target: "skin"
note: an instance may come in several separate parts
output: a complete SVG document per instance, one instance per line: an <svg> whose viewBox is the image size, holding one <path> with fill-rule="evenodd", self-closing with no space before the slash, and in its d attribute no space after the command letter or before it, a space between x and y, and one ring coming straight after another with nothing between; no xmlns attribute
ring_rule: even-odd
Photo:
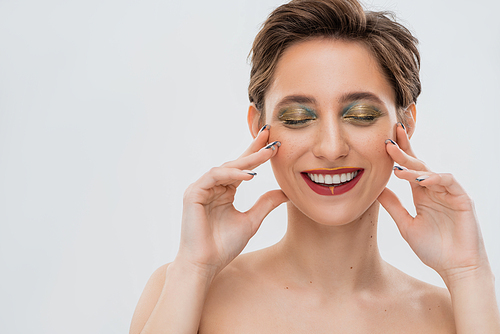
<svg viewBox="0 0 500 334"><path fill-rule="evenodd" d="M255 139L249 148L240 158L213 169L189 187L185 194L180 250L174 262L160 268L152 275L138 304L129 333L378 333L499 333L500 327L492 277L471 200L451 175L432 173L412 152L409 140L414 128L415 106L411 105L406 112L410 117L408 131L398 124L394 102L394 93L370 52L362 44L324 39L314 39L291 46L280 59L272 85L266 95L266 122L271 127L259 132L260 112L250 105L248 116L249 127ZM388 210L406 240L421 260L439 273L449 289L441 289L419 281L399 271L382 260L377 247L376 231L379 202ZM344 195L322 196L312 191L301 176L303 170L355 166L363 169L364 173L356 186ZM232 205L237 185L254 177L248 171L269 160L281 189L265 193L248 212L238 212ZM238 255L257 230L266 215L283 202L288 202L288 228L285 237L274 246L248 254ZM385 188L392 171L394 161L408 169L394 173L411 184L417 215L413 217L402 207L395 194ZM354 105L364 105L360 110L377 109L377 116L367 121L352 120L347 112ZM290 96L301 96L301 101L289 100ZM266 143L282 142L266 149ZM418 182L417 178L426 175L428 179ZM385 142L391 138L397 145Z"/></svg>
<svg viewBox="0 0 500 334"><path fill-rule="evenodd" d="M384 141L388 138L394 139L397 120L394 104L394 93L384 77L380 75L378 66L375 60L361 45L356 44L330 43L323 40L315 40L292 47L283 56L279 63L273 84L266 96L267 123L271 125L270 141L279 140L283 142L278 154L271 160L274 173L281 188L293 204L288 209L295 215L302 213L307 217L297 218L303 220L308 218L317 223L330 226L338 226L347 224L359 218L374 202L384 188L392 172L393 161L386 152ZM300 175L301 171L319 168L328 168L350 166L364 168L364 175L354 189L340 196L321 196L312 192ZM315 103L305 104L316 112L318 118L304 124L288 125L278 119L279 110L275 107L287 96L302 96L314 99ZM343 111L353 103L379 109L382 115L372 122L351 122L343 116ZM375 102L365 99L355 99L351 98L341 101L343 96L360 92L370 93L381 102ZM296 105L288 102L284 107Z"/></svg>

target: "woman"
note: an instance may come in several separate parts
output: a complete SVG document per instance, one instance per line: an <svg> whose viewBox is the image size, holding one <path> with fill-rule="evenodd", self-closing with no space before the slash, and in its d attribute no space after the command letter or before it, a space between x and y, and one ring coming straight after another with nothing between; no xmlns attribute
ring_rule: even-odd
<svg viewBox="0 0 500 334"><path fill-rule="evenodd" d="M485 251L471 200L451 175L434 173L413 154L409 141L414 131L417 98L420 92L419 57L415 38L403 27L381 13L365 13L356 0L298 0L279 7L268 18L253 45L248 122L254 141L242 157L211 170L190 186L185 193L180 250L173 262L158 269L151 277L138 304L131 326L131 333L369 333L500 333L500 320L494 292L494 280ZM376 232L379 203L392 215L402 235L422 261L440 274L448 289L437 288L408 276L382 260L377 249ZM248 212L238 212L232 205L237 185L254 177L253 169L270 159L280 189L265 193ZM238 256L268 213L285 201L288 209L288 227L285 237L274 246L255 252ZM403 208L395 194L385 188L395 163L395 176L410 182L417 214L414 218Z"/></svg>

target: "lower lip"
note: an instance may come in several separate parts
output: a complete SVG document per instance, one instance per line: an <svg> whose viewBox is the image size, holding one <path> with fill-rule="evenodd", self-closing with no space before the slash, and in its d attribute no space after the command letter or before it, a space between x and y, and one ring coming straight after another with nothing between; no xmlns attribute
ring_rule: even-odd
<svg viewBox="0 0 500 334"><path fill-rule="evenodd" d="M311 180L307 174L301 173L302 176L308 185L312 190L318 194L327 196L340 195L345 193L352 189L358 182L363 174L364 170L360 170L354 179L342 185L333 187L333 194L330 188L333 186L324 186L317 184Z"/></svg>

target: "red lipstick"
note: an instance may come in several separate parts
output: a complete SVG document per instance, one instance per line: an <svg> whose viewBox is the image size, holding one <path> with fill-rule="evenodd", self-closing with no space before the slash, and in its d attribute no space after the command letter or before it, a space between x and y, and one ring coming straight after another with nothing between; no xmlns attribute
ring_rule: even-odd
<svg viewBox="0 0 500 334"><path fill-rule="evenodd" d="M338 168L324 168L308 170L301 172L302 177L310 188L315 192L321 195L331 196L334 195L340 195L352 189L359 181L363 174L364 170L363 168L355 167L340 167ZM312 180L311 179L308 174L319 174L324 176L329 175L333 176L338 177L342 174L346 174L351 173L357 174L351 180L335 184L317 183Z"/></svg>

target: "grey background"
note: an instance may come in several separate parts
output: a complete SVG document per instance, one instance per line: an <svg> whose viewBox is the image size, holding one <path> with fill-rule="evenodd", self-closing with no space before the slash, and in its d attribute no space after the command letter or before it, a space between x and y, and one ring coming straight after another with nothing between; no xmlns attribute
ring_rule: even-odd
<svg viewBox="0 0 500 334"><path fill-rule="evenodd" d="M252 40L268 13L283 1L244 0L140 1L93 0L81 1L0 1L0 333L127 333L133 309L150 274L159 266L174 259L178 245L183 189L211 167L237 157L252 140L246 125L248 66L246 59ZM499 155L500 26L498 1L381 0L368 2L369 8L393 10L421 41L423 92L419 100L417 129L412 141L416 153L436 171L454 173L474 199L493 269L500 278L500 222L498 211L500 200ZM442 286L439 276L416 259L387 213L381 212L379 241L382 257L400 269L423 280ZM245 211L262 193L277 186L268 164L258 168L258 178L241 186L235 205ZM245 251L265 247L279 240L285 231L285 209L281 206L268 217ZM393 178L389 185L411 209L408 184Z"/></svg>

